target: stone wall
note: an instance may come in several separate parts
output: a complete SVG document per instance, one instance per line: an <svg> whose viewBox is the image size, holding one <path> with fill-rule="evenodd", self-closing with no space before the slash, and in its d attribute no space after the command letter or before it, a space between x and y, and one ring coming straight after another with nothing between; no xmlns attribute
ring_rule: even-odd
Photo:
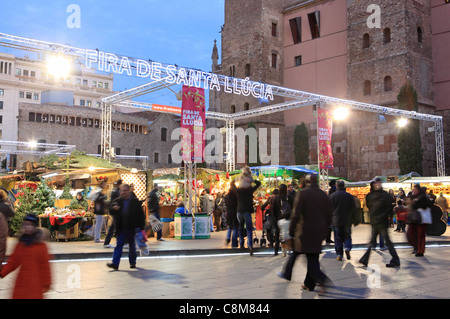
<svg viewBox="0 0 450 319"><path fill-rule="evenodd" d="M50 104L39 105L26 103L21 103L19 107L19 132L18 141L33 141L44 140L49 144L57 144L64 141L67 145L76 145L76 149L87 154L98 154L101 143L101 110L84 107ZM120 148L120 155L137 155L149 157L148 168L152 169L164 167L172 167L177 165L168 164L168 155L177 141L170 141L170 133L179 126L170 115L164 114L159 116L150 125L147 119L128 114L115 112L112 116L112 121L125 124L125 130L112 129L112 145L118 154ZM30 121L30 112L47 115L62 116L84 119L92 119L94 123L93 127L62 124L44 122ZM116 160L123 165L143 169L143 164L140 160ZM167 128L167 142L161 142L161 127ZM19 156L18 163L29 160L28 156ZM135 131L127 128L127 124L142 128ZM159 152L159 163L154 162L154 152ZM33 160L37 160L36 156Z"/></svg>

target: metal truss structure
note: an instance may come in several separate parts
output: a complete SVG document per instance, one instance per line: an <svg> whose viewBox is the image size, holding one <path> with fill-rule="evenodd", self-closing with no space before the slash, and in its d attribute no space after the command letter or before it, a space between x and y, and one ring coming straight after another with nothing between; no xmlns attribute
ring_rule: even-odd
<svg viewBox="0 0 450 319"><path fill-rule="evenodd" d="M376 105L331 97L277 86L270 86L273 95L288 99L291 101L234 114L224 114L207 112L206 116L212 118L225 121L227 129L227 170L234 168L234 159L233 155L234 149L234 127L234 120L244 119L307 106L322 104L326 107L345 106L349 109L425 121L433 122L435 127L437 171L437 176L445 176L445 162L443 128L443 117L439 116L402 110ZM86 63L87 50L74 47L0 33L0 45L17 49L55 55L63 54L75 61L82 63ZM127 101L134 97L169 87L170 83L163 83L169 74L168 70L169 64L159 63L161 80L153 81L130 90L118 93L106 98L103 104L103 108L111 108L111 105L118 104L124 106L131 105L135 108L144 108L145 104ZM255 94L262 93L262 83L247 80L228 77L218 74L213 74L190 68L184 69L203 72L205 81L213 76L217 77L220 86L225 87L230 79L234 81L236 88L241 89L251 85ZM109 131L111 127L108 123L111 110L105 110L104 124L101 125L105 130L102 134L102 155L108 158L111 153L108 149L111 144ZM121 58L125 58L129 61L131 69L137 69L139 59L117 55L118 60L105 62L119 67ZM177 73L181 69L177 65L177 69L171 71Z"/></svg>
<svg viewBox="0 0 450 319"><path fill-rule="evenodd" d="M51 144L47 143L34 143L28 142L10 141L0 140L0 146L2 146L0 149L0 153L5 154L12 154L35 155L44 156L52 154L59 155L66 155L72 151L77 147L74 145ZM9 147L14 147L15 149L11 150L2 148L4 146ZM21 150L17 149L18 148L26 148Z"/></svg>

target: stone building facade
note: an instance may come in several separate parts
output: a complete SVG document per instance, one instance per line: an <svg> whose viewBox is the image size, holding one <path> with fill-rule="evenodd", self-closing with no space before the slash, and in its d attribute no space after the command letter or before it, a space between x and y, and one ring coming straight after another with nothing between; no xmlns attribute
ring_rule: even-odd
<svg viewBox="0 0 450 319"><path fill-rule="evenodd" d="M228 76L275 85L281 85L283 81L284 62L282 49L283 33L283 16L279 9L282 4L281 0L244 1L236 0L226 0L225 5L225 23L222 29L222 41L221 64L218 63L219 53L215 45L212 57L213 62L212 71ZM209 110L224 113L236 113L261 107L267 104L262 104L252 96L247 97L234 94L229 94L222 92L211 92ZM256 117L248 120L240 120L235 123L237 128L241 127L246 130L250 121L254 123L257 130L265 127L268 131L268 150L271 146L271 128L279 129L279 134L284 140L284 132L283 113ZM208 127L221 127L225 125L217 120L208 122ZM281 103L282 99L275 97L274 103ZM285 147L280 143L280 155ZM236 163L237 169L246 163ZM224 169L224 164L214 167Z"/></svg>
<svg viewBox="0 0 450 319"><path fill-rule="evenodd" d="M222 32L222 65L218 64L219 53L213 54L213 67L225 74L232 76L236 65L236 77L245 78L246 63L254 64L259 68L252 75L256 80L304 91L395 108L398 104L397 99L400 89L407 81L411 82L418 94L419 112L439 115L434 98L434 70L437 64L435 51L436 43L432 30L432 21L437 14L432 15L432 8L436 6L436 1L418 0L394 1L354 0L252 1L244 6L232 0L225 0L225 25ZM382 116L373 113L353 111L345 122L334 122L333 147L336 168L328 174L355 180L367 180L379 175L386 176L399 174L397 137L399 132L396 117ZM309 129L310 145L310 164L317 164L317 137L316 112L314 107L307 107L265 117L259 120L266 125L270 122L280 126L283 132L282 143L283 147L281 164L295 165L293 134L296 126L304 122ZM436 156L433 123L421 122L421 134L423 151L423 175L436 176ZM240 110L245 102L238 97L215 96L209 103L220 106L220 111L227 113L234 111L233 104ZM276 74L267 62L268 52L277 52L283 60L281 69ZM279 40L266 30L272 30L273 23L277 24L282 35ZM377 12L368 10L375 6L379 11L380 26L367 23L376 17ZM269 71L274 78L263 76ZM249 107L261 107L257 103ZM450 8L447 12L450 21Z"/></svg>
<svg viewBox="0 0 450 319"><path fill-rule="evenodd" d="M44 104L20 103L18 123L19 132L18 141L32 141L40 143L75 145L77 150L94 155L101 153L101 110L93 108L52 103ZM142 112L136 113L126 113L113 112L112 117L112 144L116 155L147 156L148 160L146 164L148 169L154 169L168 167L178 167L179 165L173 163L170 156L171 150L177 142L170 139L170 133L179 126L172 116L167 114L155 115L151 121ZM125 166L140 169L144 169L144 161L137 159L113 160ZM22 163L28 160L38 160L38 156L20 155L17 163Z"/></svg>

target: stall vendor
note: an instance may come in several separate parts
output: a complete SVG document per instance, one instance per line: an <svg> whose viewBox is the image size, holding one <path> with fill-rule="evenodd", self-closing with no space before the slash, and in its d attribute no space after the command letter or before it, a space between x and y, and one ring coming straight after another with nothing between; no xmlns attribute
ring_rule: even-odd
<svg viewBox="0 0 450 319"><path fill-rule="evenodd" d="M70 207L72 209L83 209L87 211L89 209L89 205L88 201L84 198L81 192L78 192L75 198L71 200Z"/></svg>

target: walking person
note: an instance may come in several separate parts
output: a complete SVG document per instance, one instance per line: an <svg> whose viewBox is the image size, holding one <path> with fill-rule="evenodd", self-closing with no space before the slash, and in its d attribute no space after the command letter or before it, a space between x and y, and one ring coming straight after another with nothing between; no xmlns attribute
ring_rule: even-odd
<svg viewBox="0 0 450 319"><path fill-rule="evenodd" d="M148 213L152 215L157 219L160 220L160 206L159 204L160 200L158 194L159 188L157 184L155 184L151 192L149 193L148 198L147 204L148 209ZM162 230L158 230L156 234L156 240L159 241L165 241L162 237Z"/></svg>
<svg viewBox="0 0 450 319"><path fill-rule="evenodd" d="M104 243L104 248L113 248L110 244L112 238L115 234L115 228L116 228L115 224L115 220L114 216L110 214L112 218L112 222L108 229L107 235L106 235ZM122 180L120 179L113 185L115 186L112 192L111 193L109 204L109 210L111 213L112 207L112 205L116 199L120 196L120 187L122 184Z"/></svg>
<svg viewBox="0 0 450 319"><path fill-rule="evenodd" d="M0 271L2 267L2 263L6 260L7 239L9 231L8 222L10 218L14 216L14 211L9 203L7 193L3 190L0 189Z"/></svg>
<svg viewBox="0 0 450 319"><path fill-rule="evenodd" d="M237 191L238 199L237 212L237 216L239 224L240 238L240 248L244 248L244 233L246 230L247 236L247 244L250 254L253 255L253 232L252 213L254 212L253 201L253 193L261 186L261 182L252 178L252 173L249 167L245 167L239 178L239 185Z"/></svg>
<svg viewBox="0 0 450 319"><path fill-rule="evenodd" d="M219 192L216 197L214 205L214 224L217 232L221 230L222 228L222 216L225 209L225 201L222 195L223 194Z"/></svg>
<svg viewBox="0 0 450 319"><path fill-rule="evenodd" d="M37 228L39 220L34 214L29 214L24 219L22 225L21 234L12 254L8 259L7 264L0 270L0 278L3 278L18 268L20 268L16 278L15 284L12 296L13 299L43 299L45 294L50 288L52 279L50 265L50 257L47 246L45 242L45 238L43 230Z"/></svg>
<svg viewBox="0 0 450 319"><path fill-rule="evenodd" d="M392 242L391 242L388 231L388 220L392 207L390 194L382 189L382 183L381 179L377 178L373 186L375 189L366 196L366 202L369 209L370 217L370 221L372 229L372 234L369 246L365 254L360 258L359 262L366 266L368 265L370 255L372 248L376 246L376 240L378 235L382 236L388 249L392 257L390 263L386 264L386 267L400 267L400 260Z"/></svg>
<svg viewBox="0 0 450 319"><path fill-rule="evenodd" d="M140 201L131 195L131 190L130 186L126 184L122 184L120 188L120 197L117 198L112 205L111 214L115 216L117 239L117 243L114 250L112 263L108 263L107 266L115 270L118 270L123 250L124 243L129 243L129 260L130 268L136 268L136 262L137 258L135 236L137 231L143 230L145 226L145 215Z"/></svg>
<svg viewBox="0 0 450 319"><path fill-rule="evenodd" d="M408 223L409 223L407 231L407 238L410 244L414 248L412 252L416 257L420 257L424 256L425 250L425 245L426 231L427 225L422 223L421 219L415 220L409 218ZM422 188L419 184L415 184L412 190L412 198L410 206L410 214L417 214L419 209L424 209L431 208L432 204L431 200L427 196L425 187Z"/></svg>
<svg viewBox="0 0 450 319"><path fill-rule="evenodd" d="M226 242L227 246L231 240L231 248L238 248L238 235L239 237L238 231L237 208L237 190L236 185L234 181L232 181L228 192L225 196L226 212L226 216L227 220L226 221L228 228L226 238Z"/></svg>
<svg viewBox="0 0 450 319"><path fill-rule="evenodd" d="M336 179L335 181L334 179L329 182L329 187L328 194L329 198L337 189L336 184ZM326 243L329 244L334 243L334 242L331 238L331 236L333 228L331 224L330 224L328 229L327 232L326 239ZM330 220L331 222L331 219Z"/></svg>
<svg viewBox="0 0 450 319"><path fill-rule="evenodd" d="M338 261L342 261L344 250L348 260L350 260L350 252L352 248L351 228L354 218L354 214L356 213L356 209L354 197L345 190L345 182L341 180L337 182L337 190L330 197L331 204L333 209L332 216L332 223L334 231L334 235L335 249Z"/></svg>
<svg viewBox="0 0 450 319"><path fill-rule="evenodd" d="M300 254L305 254L307 258L307 273L302 288L306 290L313 291L318 284L321 290L318 294L324 294L331 281L320 269L319 255L322 249L322 243L326 237L328 228L331 223L331 217L332 209L330 201L326 193L319 188L317 175L309 175L306 182L310 184L297 194L291 215L291 219L289 233L294 239L294 250L284 267L283 272L278 275L287 280L291 280L293 267L296 259Z"/></svg>
<svg viewBox="0 0 450 319"><path fill-rule="evenodd" d="M88 198L93 201L94 207L95 222L94 235L94 243L99 243L103 242L100 239L101 234L104 221L104 217L106 213L106 196L103 192L106 187L106 183L103 179L99 185L100 186L90 194Z"/></svg>

